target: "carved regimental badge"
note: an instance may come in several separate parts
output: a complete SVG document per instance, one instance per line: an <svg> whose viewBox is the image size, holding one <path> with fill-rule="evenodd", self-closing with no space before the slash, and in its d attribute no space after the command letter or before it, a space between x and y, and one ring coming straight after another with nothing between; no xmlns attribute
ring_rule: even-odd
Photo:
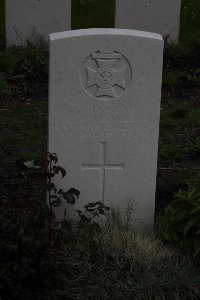
<svg viewBox="0 0 200 300"><path fill-rule="evenodd" d="M84 89L89 95L98 99L107 100L120 97L123 92L125 91L129 84L132 76L132 73L130 65L128 61L121 53L111 50L106 49L103 49L91 54L84 62L82 66L81 82Z"/></svg>

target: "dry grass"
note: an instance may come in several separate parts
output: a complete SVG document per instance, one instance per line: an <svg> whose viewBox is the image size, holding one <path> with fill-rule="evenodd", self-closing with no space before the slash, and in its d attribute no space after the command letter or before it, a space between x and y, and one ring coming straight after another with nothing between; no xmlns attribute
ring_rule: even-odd
<svg viewBox="0 0 200 300"><path fill-rule="evenodd" d="M59 286L51 294L52 299L60 300L65 299L119 299L147 300L178 299L182 300L187 299L200 299L200 293L199 285L200 279L200 274L197 268L189 258L185 257L176 251L165 246L152 234L148 234L136 233L131 227L127 228L127 223L123 224L120 218L115 214L103 226L100 234L96 236L91 240L85 240L78 236L66 251L58 267Z"/></svg>

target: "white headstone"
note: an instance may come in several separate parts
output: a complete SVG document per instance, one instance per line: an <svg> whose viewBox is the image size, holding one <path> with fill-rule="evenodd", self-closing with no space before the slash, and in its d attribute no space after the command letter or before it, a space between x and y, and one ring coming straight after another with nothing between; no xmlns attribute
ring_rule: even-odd
<svg viewBox="0 0 200 300"><path fill-rule="evenodd" d="M58 154L59 164L67 170L67 176L55 184L65 190L72 187L80 190L80 198L74 208L79 209L89 202L103 201L106 205L126 209L128 200L133 199L136 203L136 218L146 226L153 225L156 179L161 89L163 41L161 35L130 30L106 29L88 29L50 34L50 88L49 111L49 151Z"/></svg>
<svg viewBox="0 0 200 300"><path fill-rule="evenodd" d="M116 0L115 28L126 28L145 31L158 33L163 36L169 37L169 40L177 41L179 36L180 13L181 7L181 0Z"/></svg>
<svg viewBox="0 0 200 300"><path fill-rule="evenodd" d="M6 40L7 46L14 45L24 45L27 39L31 40L35 40L37 35L41 35L48 41L50 33L62 31L71 29L71 0L5 0L6 12Z"/></svg>

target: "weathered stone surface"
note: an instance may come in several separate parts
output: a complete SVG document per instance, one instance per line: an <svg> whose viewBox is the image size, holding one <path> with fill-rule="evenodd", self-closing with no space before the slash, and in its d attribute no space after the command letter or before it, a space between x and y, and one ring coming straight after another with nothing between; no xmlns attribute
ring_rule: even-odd
<svg viewBox="0 0 200 300"><path fill-rule="evenodd" d="M156 179L158 138L159 130L160 100L162 69L163 40L160 35L130 30L106 29L90 29L57 33L50 35L50 78L49 121L49 151L54 152L58 155L59 163L67 170L67 176L63 180L59 179L55 184L65 190L72 187L79 189L81 193L76 206L71 208L82 208L88 202L102 201L109 206L117 207L123 210L127 207L127 200L132 199L137 203L135 219L147 227L153 225ZM63 207L57 210L58 215L62 215Z"/></svg>
<svg viewBox="0 0 200 300"><path fill-rule="evenodd" d="M181 0L116 0L115 28L126 28L145 31L158 33L164 36L168 36L170 40L178 41L179 33L180 13L181 7Z"/></svg>
<svg viewBox="0 0 200 300"><path fill-rule="evenodd" d="M7 46L14 45L23 45L27 39L34 40L37 35L41 35L48 41L50 33L62 31L71 29L71 0L5 0L6 10L6 40Z"/></svg>

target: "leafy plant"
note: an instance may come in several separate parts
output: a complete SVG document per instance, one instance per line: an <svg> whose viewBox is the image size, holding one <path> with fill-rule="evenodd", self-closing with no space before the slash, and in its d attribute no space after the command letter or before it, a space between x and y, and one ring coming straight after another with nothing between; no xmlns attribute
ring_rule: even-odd
<svg viewBox="0 0 200 300"><path fill-rule="evenodd" d="M48 233L47 229L48 211L46 204L40 200L32 199L24 199L18 194L17 196L10 198L2 197L0 204L0 266L0 294L2 299L22 299L23 296L26 299L32 299L32 297L37 297L37 299L42 299L43 292L52 280L53 276L53 265L51 261L55 260L51 256L47 246L48 242Z"/></svg>
<svg viewBox="0 0 200 300"><path fill-rule="evenodd" d="M187 140L186 146L184 148L184 152L190 155L191 159L196 159L200 158L200 139L192 138L192 136L190 136Z"/></svg>
<svg viewBox="0 0 200 300"><path fill-rule="evenodd" d="M199 158L200 158L200 140L196 140L198 141L194 141L191 146L191 148L190 155L192 159Z"/></svg>
<svg viewBox="0 0 200 300"><path fill-rule="evenodd" d="M174 160L180 159L182 158L184 153L183 154L183 149L178 145L174 144L168 145L161 144L159 151L159 156L161 159L165 159Z"/></svg>
<svg viewBox="0 0 200 300"><path fill-rule="evenodd" d="M7 98L10 96L16 96L20 95L20 99L24 99L24 98L37 95L39 98L40 93L46 91L47 86L48 70L48 53L46 44L39 40L37 40L34 42L27 41L26 47L19 47L13 46L0 51L0 89L2 98Z"/></svg>
<svg viewBox="0 0 200 300"><path fill-rule="evenodd" d="M101 216L106 216L106 211L109 211L110 208L106 206L100 201L97 202L94 202L86 204L84 207L84 212L83 212L80 210L76 210L78 214L79 218L78 225L78 232L83 231L91 238L94 234L99 232L100 230L100 226L98 222L95 220Z"/></svg>
<svg viewBox="0 0 200 300"><path fill-rule="evenodd" d="M174 90L175 86L179 86L183 85L186 80L187 82L187 75L184 71L176 70L168 70L164 72L163 79L163 84L167 87L171 88L171 89L174 93Z"/></svg>
<svg viewBox="0 0 200 300"><path fill-rule="evenodd" d="M56 283L55 272L55 265L58 254L58 250L63 244L69 242L66 239L66 226L65 214L63 220L57 221L54 216L53 209L61 204L61 199L65 199L69 203L73 204L76 196L77 199L80 193L78 190L71 188L66 193L56 188L51 179L59 173L64 177L66 173L64 169L57 165L57 155L48 152L45 164L45 181L47 178L48 198L49 206L44 199L37 199L32 195L28 195L23 191L26 187L26 183L24 182L21 190L17 189L16 193L9 196L6 192L0 202L0 296L2 300L17 299L44 299L45 294L52 284ZM23 163L28 170L27 177L33 168L37 168L32 160Z"/></svg>
<svg viewBox="0 0 200 300"><path fill-rule="evenodd" d="M163 83L165 87L170 88L172 93L179 92L180 94L181 88L184 95L183 89L191 87L189 88L194 87L198 85L200 81L200 76L198 64L199 50L200 39L191 40L186 43L180 42L177 44L165 42L164 60L164 64Z"/></svg>
<svg viewBox="0 0 200 300"><path fill-rule="evenodd" d="M5 95L6 96L10 96L14 94L14 90L12 86L9 85L7 81L7 77L5 76L1 73L0 74L0 91L1 97Z"/></svg>
<svg viewBox="0 0 200 300"><path fill-rule="evenodd" d="M185 118L187 113L185 108L181 106L178 106L172 113L172 117L177 118Z"/></svg>
<svg viewBox="0 0 200 300"><path fill-rule="evenodd" d="M190 251L195 257L200 256L200 183L199 179L195 181L193 180L187 182L187 190L181 190L174 195L174 199L172 203L166 208L163 216L161 217L159 226L161 234L165 241L174 244L178 244L183 248Z"/></svg>
<svg viewBox="0 0 200 300"><path fill-rule="evenodd" d="M67 226L64 226L66 214L66 209L64 212L64 216L63 220L57 221L59 220L55 220L55 216L53 210L54 207L58 207L61 206L62 202L63 199L67 201L67 203L71 204L75 204L76 201L79 197L80 192L74 188L70 188L67 192L65 192L61 189L58 190L55 186L56 185L52 182L52 178L59 173L61 173L62 177L62 178L66 175L66 171L60 166L57 165L58 159L56 154L48 152L47 155L46 167L47 187L48 194L49 216L49 224L48 228L49 234L49 243L51 243L53 238L53 234L58 231L59 231L60 225L65 227Z"/></svg>
<svg viewBox="0 0 200 300"><path fill-rule="evenodd" d="M19 67L22 59L20 53L22 53L22 50L14 46L13 47L7 48L0 52L0 71L8 75L12 75L17 74L18 71L19 73Z"/></svg>
<svg viewBox="0 0 200 300"><path fill-rule="evenodd" d="M46 75L48 71L48 55L47 48L46 44L41 42L35 43L28 41L27 40L27 44L25 48L13 46L4 50L0 52L0 70L6 74L14 76L21 74L20 75L24 74L26 76L31 76L35 78L42 75Z"/></svg>
<svg viewBox="0 0 200 300"><path fill-rule="evenodd" d="M48 72L48 57L47 52L46 45L41 43L37 44L34 44L29 41L27 41L27 46L23 49L21 53L22 57L21 68L21 73L27 74L25 75L27 76L31 76L36 79L37 76L46 75Z"/></svg>

